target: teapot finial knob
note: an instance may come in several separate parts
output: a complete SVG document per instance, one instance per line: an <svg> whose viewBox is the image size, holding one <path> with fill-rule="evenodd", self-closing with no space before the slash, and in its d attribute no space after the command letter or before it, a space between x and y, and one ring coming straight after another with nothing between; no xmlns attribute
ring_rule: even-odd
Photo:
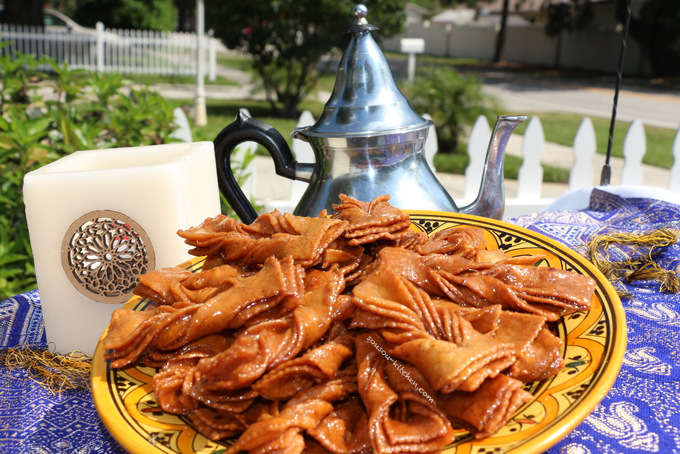
<svg viewBox="0 0 680 454"><path fill-rule="evenodd" d="M362 4L358 4L353 7L353 12L355 16L355 20L354 25L364 25L368 24L366 19L367 11L367 7Z"/></svg>
<svg viewBox="0 0 680 454"><path fill-rule="evenodd" d="M378 28L374 26L369 24L366 18L367 14L367 7L362 4L358 4L353 7L353 11L355 18L353 25L348 29L348 32L355 33L364 33L367 31L377 30Z"/></svg>

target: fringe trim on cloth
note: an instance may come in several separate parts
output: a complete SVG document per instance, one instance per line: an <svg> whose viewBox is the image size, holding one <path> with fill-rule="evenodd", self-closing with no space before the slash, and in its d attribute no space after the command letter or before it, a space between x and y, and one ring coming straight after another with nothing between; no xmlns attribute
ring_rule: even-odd
<svg viewBox="0 0 680 454"><path fill-rule="evenodd" d="M586 245L586 255L590 260L614 285L621 297L629 297L630 293L626 291L622 283L629 283L635 280L649 280L659 282L659 292L680 293L680 279L676 270L668 270L659 265L656 261L656 257L661 250L676 243L680 237L677 230L664 228L640 234L628 233L596 235Z"/></svg>
<svg viewBox="0 0 680 454"><path fill-rule="evenodd" d="M77 351L64 355L52 352L45 348L38 348L23 346L0 350L0 364L10 370L27 370L29 378L55 394L60 394L65 391L84 389L90 390L91 357Z"/></svg>

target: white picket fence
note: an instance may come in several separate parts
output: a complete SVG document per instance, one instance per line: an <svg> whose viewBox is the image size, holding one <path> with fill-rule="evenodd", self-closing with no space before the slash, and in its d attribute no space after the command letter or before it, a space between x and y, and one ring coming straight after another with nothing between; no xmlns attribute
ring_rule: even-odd
<svg viewBox="0 0 680 454"><path fill-rule="evenodd" d="M521 153L522 163L518 175L516 197L506 198L505 219L541 210L551 204L556 198L543 197L543 170L541 165L546 146L542 125L538 117L531 117L522 138ZM595 166L594 161L596 154L596 135L591 119L585 116L581 121L574 138L572 150L573 163L570 169L569 182L566 191L574 191L581 188L593 186L594 182L599 181L601 168ZM644 185L642 160L646 152L646 138L643 124L638 120L633 120L629 126L625 136L622 150L623 160L619 175L615 175L617 185ZM479 117L471 132L468 148L470 163L466 172L465 199L472 199L476 193L483 169L483 158L491 133L488 122L485 117ZM677 199L680 203L680 129L677 129L671 152L674 159L668 178L668 190L679 193ZM655 186L660 186L659 182L655 182Z"/></svg>
<svg viewBox="0 0 680 454"><path fill-rule="evenodd" d="M67 31L52 30L41 27L12 24L0 24L0 41L10 43L0 50L2 54L31 54L37 57L47 56L61 63L66 62L70 68L79 68L100 72L113 72L143 74L178 75L196 75L198 38L196 33L150 31L145 30L106 29L100 21L95 29L82 29ZM207 74L209 80L214 81L216 76L216 41L213 37L203 36L203 46L205 50Z"/></svg>
<svg viewBox="0 0 680 454"><path fill-rule="evenodd" d="M519 171L516 195L506 198L505 219L539 211L552 203L556 199L543 196L543 179L542 158L547 146L542 125L538 117L531 117L522 137L521 150L522 164ZM594 162L596 155L596 137L591 118L584 117L581 122L574 137L569 182L564 188L565 192L593 186L598 181L601 170ZM470 159L465 175L463 202L473 201L478 192L486 154L492 131L486 118L480 115L470 132L467 151ZM642 160L646 151L646 139L642 123L635 119L629 127L624 140L623 149L623 164L620 169L620 174L615 176L616 184L623 185L644 185ZM282 211L292 211L305 189L307 183L298 182L291 186L290 192L284 199L265 202L265 209L269 211L276 208ZM671 152L674 160L668 179L668 190L678 193L678 200L680 204L680 129L677 130ZM308 143L296 140L293 144L295 157L301 162L313 162L314 156ZM426 160L434 170L433 159L437 151L437 142L436 131L432 125L425 147ZM314 117L308 112L303 112L297 126L305 126L314 123ZM255 176L256 170L254 165L247 172ZM253 196L254 187L250 187L248 196Z"/></svg>

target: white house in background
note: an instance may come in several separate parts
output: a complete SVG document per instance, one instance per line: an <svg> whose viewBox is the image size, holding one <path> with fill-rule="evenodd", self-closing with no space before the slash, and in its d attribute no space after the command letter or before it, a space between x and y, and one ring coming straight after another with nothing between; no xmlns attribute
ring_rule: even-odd
<svg viewBox="0 0 680 454"><path fill-rule="evenodd" d="M431 17L428 22L433 25L438 25L461 26L467 25L476 26L490 26L495 27L500 24L501 16L501 8L502 2L482 2L477 4L474 8L463 5L459 5L453 8L447 9ZM507 26L532 26L532 21L520 14L517 3L522 0L511 0L510 14L508 15ZM532 0L536 3L545 0Z"/></svg>
<svg viewBox="0 0 680 454"><path fill-rule="evenodd" d="M465 7L453 8L445 10L431 17L429 22L432 24L436 24L465 25L474 23L478 13L476 9Z"/></svg>
<svg viewBox="0 0 680 454"><path fill-rule="evenodd" d="M438 24L458 26L467 25L492 26L496 27L500 24L503 2L502 0L492 0L490 1L481 1L473 7L469 7L463 4L443 11L431 17L428 22L432 24ZM550 4L559 3L567 0L509 0L509 13L507 25L511 27L536 25L544 26L547 20L547 12ZM615 2L611 0L591 0L591 5L593 9L593 19L589 26L600 29L614 29L617 25L615 18ZM421 17L426 17L426 14L421 14Z"/></svg>
<svg viewBox="0 0 680 454"><path fill-rule="evenodd" d="M407 3L405 8L406 18L406 25L417 23L421 23L459 26L464 25L495 25L500 22L499 18L502 7L502 0L481 1L474 7L469 7L463 3L433 15L432 12L418 5ZM537 12L545 11L550 0L510 0L510 9L509 24L513 26L530 24Z"/></svg>
<svg viewBox="0 0 680 454"><path fill-rule="evenodd" d="M407 3L405 7L406 23L407 25L411 23L421 23L422 21L429 13L427 9L415 4L411 3Z"/></svg>
<svg viewBox="0 0 680 454"><path fill-rule="evenodd" d="M557 36L547 36L544 27L549 2L563 0L510 0L511 18L506 37L505 60L509 62L567 69L586 70L610 73L617 69L621 45L621 30L615 19L614 0L591 0L594 16L592 21L582 29L564 32ZM493 60L500 15L501 0L490 2L478 3L479 13L474 10L447 12L431 17L424 13L421 21L410 19L401 34L384 40L382 45L386 51L400 52L401 38L419 38L424 40L426 55L476 59L487 61ZM629 37L624 65L624 73L634 75L652 75L651 67L640 45ZM475 20L464 23L471 15L475 11ZM635 9L645 2L634 2Z"/></svg>

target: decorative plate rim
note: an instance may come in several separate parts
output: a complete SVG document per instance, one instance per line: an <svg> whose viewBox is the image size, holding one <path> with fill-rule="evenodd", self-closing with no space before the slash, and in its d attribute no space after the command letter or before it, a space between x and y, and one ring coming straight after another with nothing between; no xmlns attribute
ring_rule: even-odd
<svg viewBox="0 0 680 454"><path fill-rule="evenodd" d="M625 313L619 297L611 284L593 264L568 246L539 233L509 223L467 214L420 210L403 210L412 217L412 228L431 234L436 231L460 225L480 226L490 235L507 232L524 243L541 245L540 249L571 266L575 265L595 279L597 283L595 300L601 304L599 312L590 311L575 313L584 319L567 333L565 316L558 324L559 336L565 340L563 355L571 348L582 348L581 341L589 343L585 332L573 339L571 334L588 320L599 319L597 323L610 332L607 343L601 344L604 354L598 357L599 363L593 371L576 382L583 390L566 412L558 412L550 419L550 415L536 426L537 431L526 430L530 438L500 443L494 441L512 439L513 434L497 435L478 441L463 435L458 441L441 451L446 454L465 454L473 452L488 452L488 448L501 447L505 453L521 450L522 454L539 454L559 442L587 417L606 395L614 384L624 357L627 340ZM111 434L130 453L147 453L154 448L160 453L178 452L167 447L150 436L145 437L130 427L125 427L126 416L133 419L127 406L125 415L114 403L116 398L110 378L114 373L103 358L103 346L100 338L94 354L91 380L93 399L100 417ZM553 394L545 394L559 375L545 381L534 383L534 398L516 411L506 428L525 410L546 405L541 399L550 400L556 399ZM195 258L180 265L187 268L200 269L202 258ZM139 297L132 297L124 307L132 308L146 301ZM224 448L229 444L212 443L208 439L207 443ZM188 454L199 452L193 449L179 452ZM566 387L571 381L567 380L559 386ZM568 336L574 343L569 344L564 336ZM589 379L595 383L583 384ZM477 451L484 446L485 451Z"/></svg>

